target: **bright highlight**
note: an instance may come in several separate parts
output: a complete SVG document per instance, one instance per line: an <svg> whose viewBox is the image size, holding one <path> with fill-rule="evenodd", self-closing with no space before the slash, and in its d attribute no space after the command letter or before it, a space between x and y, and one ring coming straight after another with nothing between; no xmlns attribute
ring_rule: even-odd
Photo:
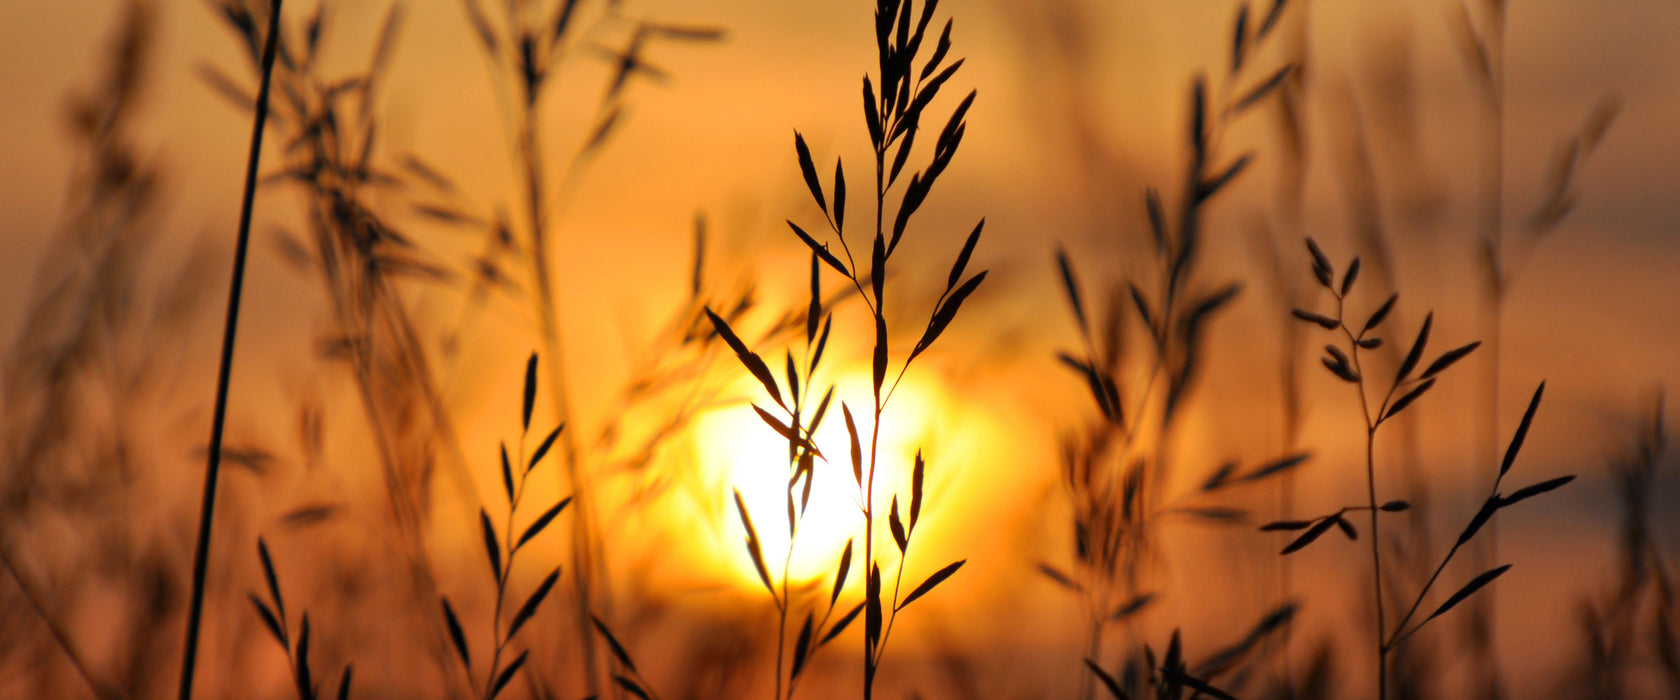
<svg viewBox="0 0 1680 700"><path fill-rule="evenodd" d="M791 586L832 576L847 541L854 538L854 557L862 556L864 532L860 490L854 478L850 456L850 442L840 405L840 395L863 398L853 409L867 471L872 414L868 375L845 377L813 441L828 461L817 460L808 505L800 517L791 558L789 554L788 481L793 472L785 440L764 423L749 405L744 404L711 414L699 424L701 460L708 473L725 475L725 488L718 495L725 543L721 565L731 581L756 589L763 588L745 545L745 531L733 506L731 489L739 489L761 539L765 558L773 580L780 582L784 561ZM908 479L916 449L930 426L928 419L936 409L931 393L905 379L891 399L881 431L875 485L879 541L891 542L884 521L896 485L908 497ZM796 508L804 486L803 480L795 494ZM811 399L812 411L820 395Z"/></svg>

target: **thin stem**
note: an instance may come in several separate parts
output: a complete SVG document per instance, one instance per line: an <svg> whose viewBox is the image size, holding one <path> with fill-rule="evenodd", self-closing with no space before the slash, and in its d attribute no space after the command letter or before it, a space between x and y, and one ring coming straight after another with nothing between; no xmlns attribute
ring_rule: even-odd
<svg viewBox="0 0 1680 700"><path fill-rule="evenodd" d="M868 471L865 488L866 549L864 563L865 587L867 596L868 582L874 569L873 546L873 486L876 472L880 424L882 413L880 399L877 395L872 430ZM870 639L866 630L864 637L865 652L864 657L865 670L863 695L865 700L871 700L876 666Z"/></svg>
<svg viewBox="0 0 1680 700"><path fill-rule="evenodd" d="M873 545L873 487L877 463L879 436L883 404L880 388L876 386L875 390L868 471L864 486L865 552L863 572L867 597L868 583L874 568ZM875 217L875 237L880 238L883 234L883 219L885 203L885 147L877 147L875 151L876 206ZM864 650L863 659L864 666L863 695L864 700L870 700L873 696L873 683L876 667L870 637L866 629L863 639ZM877 297L872 309L877 321L884 316L884 300ZM880 107L884 110L884 93L886 88L883 84L883 95ZM859 284L861 296L861 283L856 282L856 271L854 267L853 275L855 283ZM865 300L869 299L868 295L862 295ZM884 275L885 269L878 271Z"/></svg>
<svg viewBox="0 0 1680 700"><path fill-rule="evenodd" d="M0 563L12 577L31 608L41 620L78 675L87 685L96 698L103 700L120 697L114 690L97 681L75 648L60 624L47 613L37 596L6 554L0 550Z"/></svg>
<svg viewBox="0 0 1680 700"><path fill-rule="evenodd" d="M1091 616L1091 624L1088 632L1085 658L1101 664L1100 656L1103 632L1103 623L1100 612L1094 612ZM1080 673L1080 686L1079 697L1083 700L1091 700L1095 691L1095 687L1091 673Z"/></svg>
<svg viewBox="0 0 1680 700"><path fill-rule="evenodd" d="M1401 641L1408 637L1423 625L1421 624L1409 631L1405 631L1406 626L1421 605L1427 593L1432 587L1460 547L1460 544L1455 544L1422 588L1413 603L1397 624L1391 639L1387 640L1384 644L1386 650L1391 650L1397 647Z"/></svg>
<svg viewBox="0 0 1680 700"><path fill-rule="evenodd" d="M246 261L248 256L251 223L263 135L268 113L269 94L281 25L281 0L273 0L263 58L261 82L256 102L231 282L222 345L194 565L188 624L179 691L180 700L191 699L202 613L216 494L219 475L229 389Z"/></svg>
<svg viewBox="0 0 1680 700"><path fill-rule="evenodd" d="M791 558L796 530L790 527L790 538L782 572L782 590L780 600L776 600L779 616L777 635L776 669L775 678L775 700L782 700L783 657L785 652L785 637L787 617L790 600L788 594L788 581ZM788 684L788 696L791 697L792 685L791 677Z"/></svg>
<svg viewBox="0 0 1680 700"><path fill-rule="evenodd" d="M536 107L533 100L527 100L520 125L521 159L531 231L531 271L537 289L539 319L545 350L550 359L554 404L559 422L572 422L560 313L561 308L548 258L547 216L536 121ZM559 437L567 468L568 487L574 495L573 559L572 578L578 601L578 613L575 620L577 635L583 654L584 676L587 692L594 695L599 687L596 671L598 665L595 638L589 617L594 602L592 596L594 561L593 511L586 469L581 462L581 452L571 430Z"/></svg>
<svg viewBox="0 0 1680 700"><path fill-rule="evenodd" d="M1376 429L1373 427L1367 430L1366 451L1366 464L1368 495L1370 505L1371 541L1372 562L1374 579L1373 584L1377 624L1376 629L1376 644L1378 668L1378 694L1379 700L1386 698L1386 660L1387 648L1383 642L1386 633L1385 614L1382 589L1382 570L1380 552L1380 534L1374 471L1374 444Z"/></svg>
<svg viewBox="0 0 1680 700"><path fill-rule="evenodd" d="M1350 357L1357 380L1355 384L1359 395L1361 412L1366 428L1365 457L1368 503L1370 518L1373 582L1372 586L1376 619L1375 645L1377 666L1378 699L1387 700L1387 681L1386 657L1389 648L1385 641L1387 635L1383 597L1383 581L1380 551L1380 515L1375 483L1374 448L1375 437L1388 403L1388 396L1384 398L1376 416L1371 414L1365 388L1365 377L1360 360L1358 339L1343 321L1345 297L1336 292L1338 325L1350 341ZM1388 395L1392 396L1392 387Z"/></svg>
<svg viewBox="0 0 1680 700"><path fill-rule="evenodd" d="M884 656L884 649L900 607L899 602L904 564L907 557L909 534L906 532L906 548L901 554L895 578L893 601L888 619L882 634L880 642L877 646L875 663L877 667Z"/></svg>
<svg viewBox="0 0 1680 700"><path fill-rule="evenodd" d="M514 466L522 474L512 496L504 527L504 542L506 553L501 573L498 578L495 604L493 608L493 632L494 648L489 671L484 688L484 697L488 697L499 670L499 659L509 640L503 638L500 612L506 597L506 591L517 552L513 537L514 517L528 481L529 473L525 466L527 431L522 430L517 453L518 459Z"/></svg>
<svg viewBox="0 0 1680 700"><path fill-rule="evenodd" d="M1503 2L1492 2L1482 48L1487 61L1483 97L1486 102L1480 126L1481 164L1480 182L1482 235L1487 248L1487 284L1485 288L1483 336L1486 340L1487 372L1484 389L1483 453L1495 470L1498 464L1499 401L1501 384L1500 356L1504 300L1507 273L1504 256L1504 142L1505 85L1504 56L1506 14ZM1477 654L1482 657L1490 697L1497 697L1500 674L1497 655L1484 643L1475 645ZM1489 591L1485 598L1474 603L1475 617L1485 621L1488 631L1496 625L1495 591ZM1496 523L1489 523L1487 545L1477 549L1478 558L1487 557L1487 561L1496 561L1498 554L1498 532Z"/></svg>
<svg viewBox="0 0 1680 700"><path fill-rule="evenodd" d="M1428 621L1428 619L1407 631L1406 625L1416 613L1426 596L1455 555L1466 542L1461 540L1454 544L1425 584L1420 590L1415 600L1396 626L1393 636L1384 644L1388 650L1393 650L1404 640L1423 627ZM1498 474L1488 496L1490 500L1497 497L1504 474ZM1490 527L1497 521L1490 519L1485 527Z"/></svg>

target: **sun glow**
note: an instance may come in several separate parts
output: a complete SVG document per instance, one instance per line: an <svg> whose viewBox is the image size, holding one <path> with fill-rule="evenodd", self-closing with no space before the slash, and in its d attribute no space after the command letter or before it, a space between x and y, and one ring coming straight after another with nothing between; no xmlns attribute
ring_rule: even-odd
<svg viewBox="0 0 1680 700"><path fill-rule="evenodd" d="M814 441L828 461L817 460L808 505L800 516L791 555L787 512L788 480L793 471L788 463L787 442L771 430L747 404L715 412L700 424L700 452L706 472L722 476L723 487L717 495L724 507L716 511L726 520L719 529L725 539L722 566L731 581L754 589L763 587L744 543L745 533L732 502L732 490L739 490L763 543L764 556L773 580L780 580L784 562L790 583L796 585L832 575L848 539L855 539L856 556L861 556L864 526L861 509L861 492L854 478L850 458L850 443L840 406L840 395L863 399L852 407L867 468L872 418L867 375L845 377ZM936 409L933 393L907 379L892 397L882 425L874 490L878 517L884 517L895 487L907 482L917 445L929 430L928 419ZM800 499L805 484L801 481L794 498Z"/></svg>

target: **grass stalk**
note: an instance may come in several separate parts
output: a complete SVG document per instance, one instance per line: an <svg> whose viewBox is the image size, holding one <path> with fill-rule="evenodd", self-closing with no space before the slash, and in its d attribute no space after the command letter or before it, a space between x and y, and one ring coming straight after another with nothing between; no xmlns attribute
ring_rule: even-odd
<svg viewBox="0 0 1680 700"><path fill-rule="evenodd" d="M1480 159L1479 180L1481 236L1487 248L1487 275L1483 302L1482 337L1486 339L1486 368L1481 429L1481 454L1491 470L1497 465L1501 389L1503 317L1507 291L1503 210L1505 201L1505 61L1506 3L1502 0L1488 2L1482 41L1487 62L1485 79L1480 83L1483 106L1479 128ZM1482 676L1482 696L1491 699L1503 696L1499 658L1490 641L1496 625L1497 593L1490 593L1473 607L1471 625ZM1476 554L1477 566L1484 567L1499 559L1498 523L1490 523L1484 546Z"/></svg>
<svg viewBox="0 0 1680 700"><path fill-rule="evenodd" d="M38 616L75 671L77 676L84 681L93 695L100 700L110 700L121 697L116 691L97 680L63 628L45 609L41 602L41 598L19 572L8 554L0 550L0 564L13 579L33 612Z"/></svg>
<svg viewBox="0 0 1680 700"><path fill-rule="evenodd" d="M551 397L559 422L564 423L572 420L558 295L549 264L549 241L541 159L538 145L536 101L532 96L525 100L519 128L521 175L524 181L531 229L530 265L537 292L538 315L545 352L551 359ZM587 466L581 463L582 456L572 431L564 431L561 437L561 450L565 466L564 474L568 488L575 498L571 576L576 598L575 633L583 658L585 689L590 695L599 692L600 680L597 676L598 653L591 615L595 608L593 588L597 545L594 524L595 513Z"/></svg>
<svg viewBox="0 0 1680 700"><path fill-rule="evenodd" d="M1346 297L1339 294L1337 298L1338 310L1337 318L1341 330L1349 340L1351 350L1349 354L1354 372L1360 379L1355 385L1359 396L1361 415L1365 423L1365 469L1367 480L1367 506L1370 518L1370 546L1373 578L1372 593L1376 624L1375 645L1377 665L1378 699L1387 700L1387 673L1386 614L1383 592L1383 576L1381 552L1380 510L1376 490L1374 448L1380 416L1374 420L1371 414L1363 380L1364 376L1359 350L1359 340L1342 320ZM1384 409L1387 405L1389 397L1384 398Z"/></svg>
<svg viewBox="0 0 1680 700"><path fill-rule="evenodd" d="M197 649L200 631L217 487L219 477L229 388L249 241L262 141L268 113L269 94L281 25L280 21L282 0L272 0L268 32L263 53L261 82L257 96L241 208L224 329L201 509L195 552L187 631L178 696L182 700L191 700Z"/></svg>
<svg viewBox="0 0 1680 700"><path fill-rule="evenodd" d="M1432 314L1427 315L1411 348L1400 363L1380 403L1372 412L1367 389L1368 374L1361 360L1360 350L1382 348L1384 340L1371 334L1388 317L1399 297L1394 293L1356 330L1346 322L1346 301L1360 270L1360 258L1352 258L1338 284L1332 263L1310 237L1306 241L1316 279L1337 300L1334 318L1297 308L1292 314L1298 319L1340 334L1348 342L1345 349L1333 344L1326 345L1322 363L1331 374L1354 387L1359 396L1361 414L1366 432L1367 505L1305 520L1278 521L1262 527L1264 531L1305 530L1281 552L1286 555L1307 546L1336 526L1351 539L1357 539L1357 529L1342 516L1352 510L1368 510L1371 516L1372 598L1376 608L1375 653L1378 700L1388 698L1388 655L1425 624L1470 598L1510 568L1509 564L1488 569L1452 594L1435 612L1411 628L1406 627L1454 554L1490 523L1496 511L1568 484L1575 477L1565 476L1533 484L1505 496L1498 491L1525 438L1543 394L1544 383L1537 389L1498 469L1489 495L1394 629L1388 629L1384 602L1380 526L1380 514L1410 511L1412 504L1402 500L1381 502L1376 498L1374 444L1380 427L1431 390L1442 373L1481 346L1477 341L1448 350L1418 371L1432 326ZM1497 672L1491 672L1485 692L1499 693Z"/></svg>

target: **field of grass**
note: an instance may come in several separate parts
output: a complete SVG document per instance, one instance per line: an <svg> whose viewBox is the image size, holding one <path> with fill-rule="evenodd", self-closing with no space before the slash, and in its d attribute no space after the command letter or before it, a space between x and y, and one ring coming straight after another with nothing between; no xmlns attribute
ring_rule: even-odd
<svg viewBox="0 0 1680 700"><path fill-rule="evenodd" d="M87 0L0 9L11 170L0 190L10 220L0 270L0 698L1188 698L1680 698L1680 609L1674 584L1680 491L1663 392L1680 380L1680 208L1670 202L1680 144L1669 125L1680 89L1642 77L1672 64L1680 6L1596 11L1585 3L1440 0L1395 7L1316 1L881 0L802 4L755 0Z"/></svg>

